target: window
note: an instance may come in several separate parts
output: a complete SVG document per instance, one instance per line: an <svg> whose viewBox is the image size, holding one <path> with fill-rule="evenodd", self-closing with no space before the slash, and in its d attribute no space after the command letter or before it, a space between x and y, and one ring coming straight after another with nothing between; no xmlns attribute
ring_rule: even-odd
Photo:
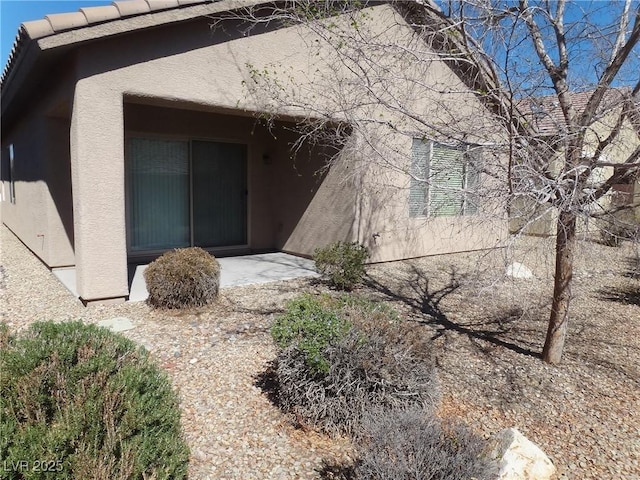
<svg viewBox="0 0 640 480"><path fill-rule="evenodd" d="M428 216L455 216L476 214L478 210L477 188L479 183L480 169L479 149L471 147L453 147L419 139L413 139L412 150L412 177L410 186L409 211L411 217Z"/></svg>
<svg viewBox="0 0 640 480"><path fill-rule="evenodd" d="M14 157L14 147L11 143L7 148L2 150L2 159L0 171L1 179L2 180L0 190L0 200L5 201L4 179L7 181L9 188L9 201L15 205L15 180Z"/></svg>
<svg viewBox="0 0 640 480"><path fill-rule="evenodd" d="M194 140L177 140L130 137L127 141L127 205L129 250L132 255L163 251L173 248L193 246L208 248L246 245L247 241L247 160L246 145L242 144Z"/></svg>

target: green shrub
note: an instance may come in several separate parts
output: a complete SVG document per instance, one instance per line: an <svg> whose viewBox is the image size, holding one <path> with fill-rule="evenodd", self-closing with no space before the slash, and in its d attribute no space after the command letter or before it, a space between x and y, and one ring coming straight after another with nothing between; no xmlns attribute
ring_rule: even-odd
<svg viewBox="0 0 640 480"><path fill-rule="evenodd" d="M461 424L443 423L432 415L417 408L408 409L375 410L366 414L356 442L359 458L354 469L353 476L354 480L375 479L412 480L417 479L442 480L479 480L495 478L496 472L485 452L486 446L483 440Z"/></svg>
<svg viewBox="0 0 640 480"><path fill-rule="evenodd" d="M302 353L307 367L314 373L326 373L329 369L329 365L322 353L329 343L338 339L347 333L351 326L347 320L339 316L336 310L336 306L329 296L315 297L309 294L305 294L287 303L284 314L278 317L271 328L271 335L278 346L283 349L292 345Z"/></svg>
<svg viewBox="0 0 640 480"><path fill-rule="evenodd" d="M10 337L0 353L0 453L5 467L0 475L4 479L178 479L186 477L189 452L181 434L178 401L166 374L152 364L146 351L122 336L101 328L79 322L59 323L44 322L35 324L18 338ZM44 468L34 462L47 462Z"/></svg>
<svg viewBox="0 0 640 480"><path fill-rule="evenodd" d="M316 268L321 274L328 278L329 282L335 287L342 290L352 290L357 284L361 283L365 273L365 262L368 257L368 250L362 245L355 242L351 243L345 242L335 242L323 248L316 249L314 256Z"/></svg>
<svg viewBox="0 0 640 480"><path fill-rule="evenodd" d="M203 306L216 300L219 291L220 269L218 261L211 255L202 249L197 247L177 249L166 253L147 266L144 276L149 294L148 302L152 307L167 308L178 308Z"/></svg>
<svg viewBox="0 0 640 480"><path fill-rule="evenodd" d="M291 342L277 342L282 349L276 358L275 369L278 385L278 402L282 410L295 416L297 421L311 424L328 433L352 433L359 424L363 413L374 407L395 408L417 405L432 410L440 398L434 363L428 344L415 328L402 321L392 309L377 303L345 295L337 299L322 297L312 309L303 310L295 309L303 323L305 311L313 311L313 318L331 318L331 325L340 325L339 334L322 335L322 341L316 343L316 350L323 363L323 369L314 368L314 364L309 362L307 353L300 343L310 329L302 329L301 338ZM311 337L316 338L315 327ZM304 300L309 303L309 295ZM321 315L317 310L325 311Z"/></svg>

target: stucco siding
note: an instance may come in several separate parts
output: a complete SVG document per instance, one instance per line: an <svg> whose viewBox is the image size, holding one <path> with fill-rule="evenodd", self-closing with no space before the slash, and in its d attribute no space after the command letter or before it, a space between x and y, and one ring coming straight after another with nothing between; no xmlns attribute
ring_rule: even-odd
<svg viewBox="0 0 640 480"><path fill-rule="evenodd" d="M32 115L18 124L9 132L3 136L3 169L4 199L2 203L2 220L22 241L31 250L46 263L49 264L49 241L47 216L48 208L51 202L47 185L44 142L36 140L46 136L45 122L43 118ZM13 180L15 196L15 203L11 203L10 199L9 170L9 159L8 148L13 144L14 158Z"/></svg>
<svg viewBox="0 0 640 480"><path fill-rule="evenodd" d="M368 247L373 262L389 261L420 256L501 247L508 236L506 211L500 201L483 196L477 213L471 215L443 216L428 215L412 217L409 213L410 181L406 171L409 167L391 170L380 164L371 163L360 169L359 194L356 235L359 241ZM411 138L399 137L394 153L407 163L411 160ZM499 193L500 186L486 174L480 177L480 191ZM491 172L491 162L487 161L487 169ZM386 158L392 158L393 152L389 152Z"/></svg>
<svg viewBox="0 0 640 480"><path fill-rule="evenodd" d="M14 115L7 119L3 116L2 133L3 159L2 175L4 196L2 203L2 221L49 267L67 266L74 264L69 145L69 108L75 75L75 65L72 57L56 65L50 73L51 77L47 83L48 88L42 88L28 96L18 115ZM11 204L9 198L7 146L14 145L16 203Z"/></svg>
<svg viewBox="0 0 640 480"><path fill-rule="evenodd" d="M119 90L86 79L77 82L74 100L70 136L71 167L73 191L74 232L76 263L76 285L80 297L87 301L128 296L128 284L126 250L125 204L124 191L124 131L122 95Z"/></svg>
<svg viewBox="0 0 640 480"><path fill-rule="evenodd" d="M73 212L71 177L70 148L69 141L70 123L69 119L52 117L47 119L46 130L46 160L48 200L47 202L48 252L47 264L51 267L71 266L75 264L74 241Z"/></svg>
<svg viewBox="0 0 640 480"><path fill-rule="evenodd" d="M334 152L303 145L294 156L290 150L299 137L284 123L311 114L304 109L289 106L273 110L265 93L251 88L256 70L299 87L307 101L316 102L317 92L318 111L328 107L333 124L342 120L339 106L333 105L331 72L352 81L353 72L330 65L332 51L312 52L313 34L301 26L277 29L276 24L259 26L247 37L233 20L222 29L210 30L211 19L203 18L98 39L77 45L73 54L73 68L60 92L75 84L72 101L52 104L55 119L25 119L7 139L23 149L33 149L31 173L43 177L21 184L15 196L30 199L25 211L3 204L3 220L15 226L20 237L51 266L76 263L78 294L87 301L127 297L126 136L144 135L245 143L248 148L248 246L255 250L278 249L309 256L316 248L337 240L358 240L370 247L373 262L494 246L507 231L501 213L486 211L486 218L492 215L493 223L467 218L409 218L408 202L411 132L420 130L417 123L392 114L381 123L395 128L368 131L372 138L393 139L379 148L345 148L333 158L331 168L322 170ZM411 112L426 118L437 116L443 127L474 132L466 141L471 143L499 137L499 132L476 98L444 63L437 60L401 67L406 81L392 82L395 97L410 104ZM411 43L416 38L393 7L385 5L368 9L365 18L379 41L401 38ZM366 102L358 112L365 118L380 118L384 110L375 102ZM271 131L253 116L267 110L279 118ZM81 30L41 40L43 47L70 35L83 35ZM394 58L382 56L380 66L385 71ZM366 129L354 134L353 142L359 142ZM31 134L45 142L28 142ZM423 82L408 81L412 75ZM43 238L38 229L47 229Z"/></svg>
<svg viewBox="0 0 640 480"><path fill-rule="evenodd" d="M356 194L355 187L346 171L353 159L340 156L332 159L330 168L326 167L335 152L318 147L310 149L304 144L294 157L289 151L283 149L279 154L280 162L277 166L276 181L273 186L275 199L273 210L277 228L277 248L289 252L307 256L313 255L315 249L336 241L355 241L354 230ZM292 132L282 132L287 145L296 141L296 134Z"/></svg>

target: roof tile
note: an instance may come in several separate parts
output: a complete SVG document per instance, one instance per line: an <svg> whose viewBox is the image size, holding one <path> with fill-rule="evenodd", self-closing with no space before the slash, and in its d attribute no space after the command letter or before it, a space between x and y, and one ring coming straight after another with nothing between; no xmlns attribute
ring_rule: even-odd
<svg viewBox="0 0 640 480"><path fill-rule="evenodd" d="M175 8L179 6L177 0L146 0L149 5L150 11L155 11L172 8Z"/></svg>
<svg viewBox="0 0 640 480"><path fill-rule="evenodd" d="M22 23L22 28L31 39L36 39L54 34L55 32L51 24L48 20L44 19L40 19L38 20L30 21Z"/></svg>
<svg viewBox="0 0 640 480"><path fill-rule="evenodd" d="M118 0L107 6L81 8L78 12L47 15L44 19L36 20L22 23L7 62L0 76L0 84L4 88L5 83L25 43L29 40L36 40L72 29L80 29L91 25L149 13L192 5L209 3L217 0Z"/></svg>
<svg viewBox="0 0 640 480"><path fill-rule="evenodd" d="M45 17L49 22L55 32L58 32L87 25L88 23L87 19L83 13L79 12L75 12L71 13L63 13L46 15Z"/></svg>
<svg viewBox="0 0 640 480"><path fill-rule="evenodd" d="M121 17L126 17L138 14L147 13L151 10L150 9L148 3L144 0L124 0L120 1L114 1L113 4L118 10Z"/></svg>
<svg viewBox="0 0 640 480"><path fill-rule="evenodd" d="M85 16L89 24L102 22L119 18L120 14L116 6L112 5L102 6L80 8L80 10Z"/></svg>
<svg viewBox="0 0 640 480"><path fill-rule="evenodd" d="M524 117L536 130L540 135L551 135L563 132L566 127L566 123L557 95L550 95L548 96L527 98L519 101L517 105ZM599 114L620 106L627 92L624 88L611 88L606 92L596 113ZM591 90L583 92L574 92L570 94L572 104L578 115L584 111L594 91Z"/></svg>

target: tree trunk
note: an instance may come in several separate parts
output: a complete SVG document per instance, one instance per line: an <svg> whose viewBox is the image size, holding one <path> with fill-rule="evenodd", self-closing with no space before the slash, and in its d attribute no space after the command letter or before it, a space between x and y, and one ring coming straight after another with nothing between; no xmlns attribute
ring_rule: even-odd
<svg viewBox="0 0 640 480"><path fill-rule="evenodd" d="M560 362L564 347L569 317L569 306L571 298L571 287L576 239L576 215L571 212L560 212L558 220L556 242L556 257L553 300L546 338L541 358L547 363L556 364Z"/></svg>

